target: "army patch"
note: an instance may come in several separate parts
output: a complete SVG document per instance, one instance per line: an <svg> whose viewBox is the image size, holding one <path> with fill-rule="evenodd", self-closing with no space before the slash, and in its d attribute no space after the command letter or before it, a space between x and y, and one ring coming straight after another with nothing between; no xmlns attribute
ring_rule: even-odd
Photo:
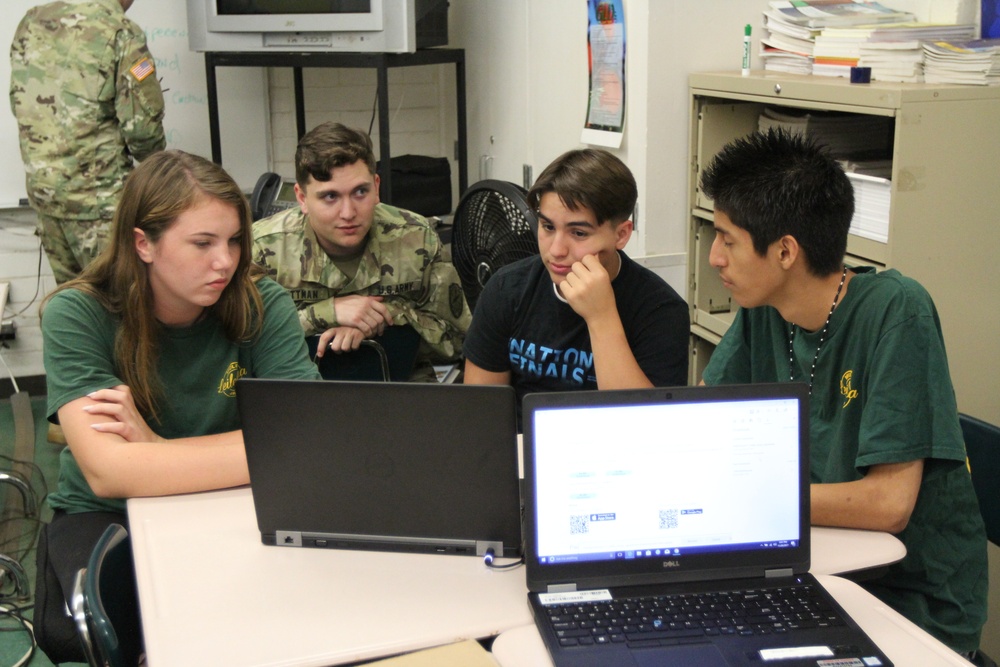
<svg viewBox="0 0 1000 667"><path fill-rule="evenodd" d="M465 306L465 300L464 293L460 285L453 283L449 286L449 291L448 295L449 299L449 304L453 318L458 319L463 313Z"/></svg>
<svg viewBox="0 0 1000 667"><path fill-rule="evenodd" d="M140 82L155 72L155 67L150 58L146 57L141 60L132 66L129 71L136 80Z"/></svg>

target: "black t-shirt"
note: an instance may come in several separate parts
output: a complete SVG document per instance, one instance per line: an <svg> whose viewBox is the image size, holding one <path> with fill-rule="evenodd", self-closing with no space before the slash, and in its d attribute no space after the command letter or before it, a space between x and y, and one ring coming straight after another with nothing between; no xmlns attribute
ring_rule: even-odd
<svg viewBox="0 0 1000 667"><path fill-rule="evenodd" d="M517 393L520 414L520 400L527 393L542 391L561 391L597 388L591 343L586 323L569 305L556 297L552 281L540 258L536 256L505 266L489 280L479 298L463 348L464 356L482 369L492 372L512 371L511 381ZM648 269L639 265L620 252L622 268L612 283L617 307L629 345L641 369L655 386L686 386L688 378L689 311L685 302L665 281Z"/></svg>

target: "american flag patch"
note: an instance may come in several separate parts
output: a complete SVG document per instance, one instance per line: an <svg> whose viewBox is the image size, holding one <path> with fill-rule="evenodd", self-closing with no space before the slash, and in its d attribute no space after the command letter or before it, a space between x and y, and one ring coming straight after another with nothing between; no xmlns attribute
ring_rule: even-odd
<svg viewBox="0 0 1000 667"><path fill-rule="evenodd" d="M155 71L154 63L148 58L144 58L131 67L129 71L134 76L137 81L141 81L143 80Z"/></svg>

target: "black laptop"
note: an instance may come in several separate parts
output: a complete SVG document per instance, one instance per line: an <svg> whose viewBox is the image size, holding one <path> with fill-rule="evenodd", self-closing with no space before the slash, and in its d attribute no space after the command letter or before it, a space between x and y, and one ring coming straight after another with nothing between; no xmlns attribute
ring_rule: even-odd
<svg viewBox="0 0 1000 667"><path fill-rule="evenodd" d="M523 403L527 581L531 610L556 667L619 665L885 667L892 664L808 572L810 555L808 426L808 391L804 384L788 384L532 394Z"/></svg>
<svg viewBox="0 0 1000 667"><path fill-rule="evenodd" d="M368 382L280 380L243 378L236 386L255 509L262 541L269 545L473 555L519 556L522 542L515 419L515 395L511 387Z"/></svg>

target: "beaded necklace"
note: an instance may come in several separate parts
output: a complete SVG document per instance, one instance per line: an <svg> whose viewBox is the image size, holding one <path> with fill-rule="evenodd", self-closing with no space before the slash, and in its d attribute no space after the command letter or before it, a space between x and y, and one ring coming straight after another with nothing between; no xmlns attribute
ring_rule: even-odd
<svg viewBox="0 0 1000 667"><path fill-rule="evenodd" d="M846 280L847 270L846 264L843 269L842 277L826 320L822 328L819 341L810 370L809 383L809 395L811 395L818 358L827 333L828 328L834 311L838 303L841 292ZM798 327L793 322L789 328L789 374L790 380L794 380L794 370L795 360L793 347L795 332Z"/></svg>

